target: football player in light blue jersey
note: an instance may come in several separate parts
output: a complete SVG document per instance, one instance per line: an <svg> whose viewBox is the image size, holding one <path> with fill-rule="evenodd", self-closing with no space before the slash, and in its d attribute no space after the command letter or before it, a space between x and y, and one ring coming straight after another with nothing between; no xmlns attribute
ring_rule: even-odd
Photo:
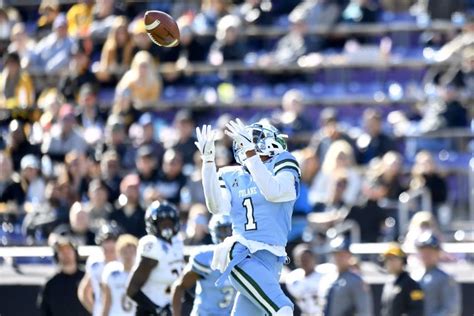
<svg viewBox="0 0 474 316"><path fill-rule="evenodd" d="M178 279L173 288L172 300L173 312L174 315L181 315L181 308L184 291L191 288L196 285L194 304L191 316L221 316L230 315L236 292L229 280L220 286L215 285L216 281L221 275L220 271L211 269L211 263L215 246L202 246L191 259L182 276ZM221 214L217 214L212 217L209 225L209 229L214 243L217 244L232 234L231 221L229 216Z"/></svg>
<svg viewBox="0 0 474 316"><path fill-rule="evenodd" d="M197 129L197 144L203 160L203 185L207 206L212 213L230 214L234 236L227 238L214 254L212 266L224 272L217 284L229 276L232 283L238 292L231 315L293 315L293 304L283 292L279 284L279 276L286 257L285 248L290 227L294 203L298 195L300 178L300 170L295 158L288 152L284 135L268 123L257 123L246 126L239 119L228 122L226 133L233 139L234 155L240 166L226 167L216 170L214 141L215 133L209 124Z"/></svg>

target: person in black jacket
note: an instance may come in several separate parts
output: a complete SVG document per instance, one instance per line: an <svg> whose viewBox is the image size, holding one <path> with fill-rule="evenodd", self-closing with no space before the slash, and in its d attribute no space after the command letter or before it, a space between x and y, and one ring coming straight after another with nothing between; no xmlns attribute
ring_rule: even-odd
<svg viewBox="0 0 474 316"><path fill-rule="evenodd" d="M75 316L89 315L80 302L77 295L77 291L79 283L84 275L84 271L80 270L77 263L78 258L77 250L74 244L69 240L60 236L54 245L54 250L55 258L59 266L60 271L48 280L38 298L38 304L42 316L68 315Z"/></svg>
<svg viewBox="0 0 474 316"><path fill-rule="evenodd" d="M382 303L381 316L408 316L423 315L424 293L419 284L411 278L405 270L406 260L406 255L401 248L399 244L393 243L389 247L384 254L384 260L387 271L396 278L384 284L382 296Z"/></svg>

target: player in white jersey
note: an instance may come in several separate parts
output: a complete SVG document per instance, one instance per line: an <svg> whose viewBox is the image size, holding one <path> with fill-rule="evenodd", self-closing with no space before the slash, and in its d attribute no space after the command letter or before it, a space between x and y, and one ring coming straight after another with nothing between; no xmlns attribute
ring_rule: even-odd
<svg viewBox="0 0 474 316"><path fill-rule="evenodd" d="M111 225L104 225L101 228L96 237L96 244L101 246L102 250L101 254L89 256L86 262L86 273L78 288L78 295L79 299L83 305L93 316L97 316L101 315L102 309L101 285L102 273L106 263L116 260L115 245L119 232L117 226Z"/></svg>
<svg viewBox="0 0 474 316"><path fill-rule="evenodd" d="M331 264L325 264L316 266L317 262L315 257L310 247L305 244L300 244L293 250L293 256L295 263L298 268L289 273L286 277L286 285L288 292L292 295L301 311L302 315L307 316L317 316L322 315L320 286L319 286L321 278L325 272L334 271L335 267Z"/></svg>
<svg viewBox="0 0 474 316"><path fill-rule="evenodd" d="M138 243L138 239L132 235L128 234L124 234L119 237L116 243L116 253L119 261L112 261L105 265L102 277L101 287L102 287L103 306L102 316L130 316L135 315L135 304L126 294L126 290L130 273L135 261L136 251Z"/></svg>
<svg viewBox="0 0 474 316"><path fill-rule="evenodd" d="M171 316L171 310L170 306L171 298L171 286L179 276L184 267L183 248L182 241L176 236L179 231L179 217L176 208L171 204L165 201L161 202L155 201L148 208L145 215L146 228L148 234L140 239L138 245L136 262L133 270L131 279L127 289L127 295L137 303L136 316Z"/></svg>

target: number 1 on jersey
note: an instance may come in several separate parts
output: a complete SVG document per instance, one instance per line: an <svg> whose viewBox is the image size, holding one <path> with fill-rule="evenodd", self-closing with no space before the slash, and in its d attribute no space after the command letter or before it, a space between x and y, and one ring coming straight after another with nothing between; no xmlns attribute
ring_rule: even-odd
<svg viewBox="0 0 474 316"><path fill-rule="evenodd" d="M250 197L248 197L243 200L242 205L245 207L246 211L246 217L247 221L245 225L245 229L246 231L255 230L257 229L257 223L255 222L254 213L254 209L252 201Z"/></svg>

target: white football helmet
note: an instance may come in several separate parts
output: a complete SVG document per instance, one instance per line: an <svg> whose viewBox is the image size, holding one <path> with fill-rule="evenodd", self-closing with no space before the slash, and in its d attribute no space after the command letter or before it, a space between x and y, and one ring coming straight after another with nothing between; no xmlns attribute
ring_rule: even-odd
<svg viewBox="0 0 474 316"><path fill-rule="evenodd" d="M256 147L255 149L257 154L261 156L267 156L272 157L282 152L287 150L287 144L285 140L288 136L279 132L279 130L266 121L262 121L246 126L252 136L252 140ZM233 145L234 156L237 163L243 165L246 158L245 152L234 142Z"/></svg>

